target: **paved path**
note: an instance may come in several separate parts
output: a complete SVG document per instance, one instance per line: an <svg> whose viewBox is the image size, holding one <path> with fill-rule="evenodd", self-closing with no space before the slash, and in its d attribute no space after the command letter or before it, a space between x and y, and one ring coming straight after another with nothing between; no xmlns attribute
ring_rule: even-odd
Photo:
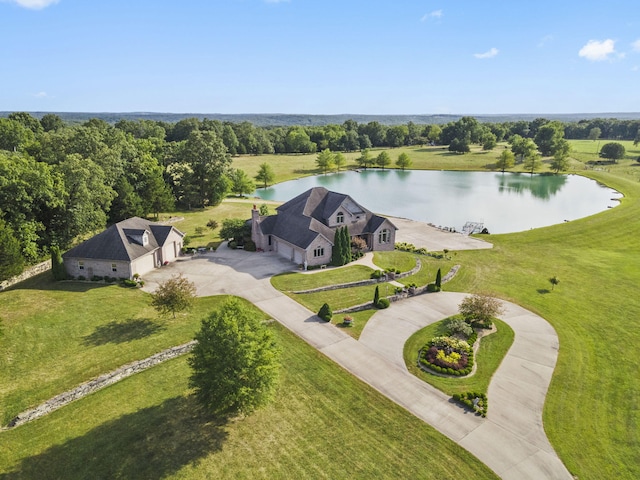
<svg viewBox="0 0 640 480"><path fill-rule="evenodd" d="M334 326L323 322L313 313L273 288L268 280L272 274L291 270L291 264L276 255L267 253L255 254L227 249L223 246L215 253L177 262L146 275L145 290L153 291L157 283L180 271L197 284L198 295L235 294L247 299L347 370L475 455L504 479L572 479L546 439L542 425L541 414L545 396L557 356L558 341L554 331L544 320L513 304L506 303L506 312L503 318L517 332L514 344L494 377L488 392L490 409L486 419L475 416L451 402L449 397L410 374L402 362L402 346L408 335L427 324L455 313L463 294L443 293L420 296L394 304L391 308L373 315L359 342Z"/></svg>
<svg viewBox="0 0 640 480"><path fill-rule="evenodd" d="M438 229L425 223L407 219L395 217L388 217L398 228L396 235L396 242L404 242L412 244L416 246L425 248L429 251L441 251L445 248L452 251L459 250L489 249L494 246L490 243L483 240L458 233L454 233Z"/></svg>

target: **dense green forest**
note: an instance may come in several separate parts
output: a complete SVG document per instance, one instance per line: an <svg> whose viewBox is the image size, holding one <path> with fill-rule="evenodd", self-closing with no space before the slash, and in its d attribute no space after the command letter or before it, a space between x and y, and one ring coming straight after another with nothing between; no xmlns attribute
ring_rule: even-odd
<svg viewBox="0 0 640 480"><path fill-rule="evenodd" d="M562 170L562 162L569 153L566 139L614 139L639 141L640 120L593 119L564 123L541 118L491 123L483 123L472 117L464 117L442 125L409 123L388 126L378 121L361 123L349 118L342 123L319 126L260 127L246 121L237 123L206 119L186 118L174 123L148 119L121 119L113 124L95 117L80 124L66 122L56 114L45 114L38 118L24 112L15 112L0 120L0 281L20 272L24 265L39 261L54 244L65 250L79 238L130 216L149 216L176 208L186 209L216 205L229 193L243 191L241 184L252 182L243 172L230 168L233 155L288 154L311 153L327 150L347 152L372 148L430 144L449 145L450 151L467 152L470 144L479 144L489 151L500 141L509 141L514 154L535 164L535 155L553 156L558 170Z"/></svg>

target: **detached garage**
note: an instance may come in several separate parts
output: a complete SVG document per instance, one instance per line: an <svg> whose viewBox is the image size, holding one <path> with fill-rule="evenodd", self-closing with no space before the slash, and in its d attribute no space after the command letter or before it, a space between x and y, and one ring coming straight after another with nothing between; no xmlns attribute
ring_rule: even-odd
<svg viewBox="0 0 640 480"><path fill-rule="evenodd" d="M82 277L89 279L94 276L106 276L131 279L136 273L142 275L164 264L174 260L179 254L182 249L184 234L174 227L151 222L138 217L134 217L113 225L104 231L63 254L63 260L67 274L73 277Z"/></svg>

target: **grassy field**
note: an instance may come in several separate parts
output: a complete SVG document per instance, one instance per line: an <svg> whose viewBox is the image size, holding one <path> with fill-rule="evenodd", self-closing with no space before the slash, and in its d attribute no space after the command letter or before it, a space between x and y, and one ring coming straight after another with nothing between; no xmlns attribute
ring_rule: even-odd
<svg viewBox="0 0 640 480"><path fill-rule="evenodd" d="M487 393L491 378L499 366L514 340L514 332L508 325L498 319L494 321L497 328L496 332L481 339L479 348L475 358L476 370L474 375L467 377L442 377L430 374L417 367L418 354L420 349L435 336L447 335L444 326L447 321L446 319L428 326L413 334L405 344L403 355L406 364L409 371L426 382L441 390L449 395L456 393L464 393L469 391Z"/></svg>
<svg viewBox="0 0 640 480"><path fill-rule="evenodd" d="M522 305L547 319L555 327L560 339L559 359L546 401L544 413L545 429L554 447L571 472L582 479L614 477L628 479L640 478L640 411L637 407L640 396L640 381L635 360L640 337L637 326L640 315L640 302L637 298L637 287L640 283L640 185L640 166L635 160L640 154L640 146L634 147L632 142L623 142L627 151L626 158L614 164L597 165L596 145L589 141L571 141L573 149L571 171L585 175L624 193L625 197L618 207L581 220L515 234L490 236L487 240L495 244L492 250L459 252L455 260L464 266L446 289L466 292L491 291L500 297ZM430 152L420 159L415 148L409 149L416 168L485 169L494 153L444 157L444 153ZM548 277L559 276L560 284L551 292Z"/></svg>
<svg viewBox="0 0 640 480"><path fill-rule="evenodd" d="M433 477L483 476L479 464L469 455L376 394L366 391L373 399L361 410L362 385L312 351L312 356L291 357L283 384L301 399L291 396L269 408L294 411L290 419L279 417L262 430L255 427L260 415L223 427L182 415L193 415L193 408L184 397L184 365L180 359L132 378L12 432L1 432L0 472L22 468L30 479L39 471L59 472L63 466L81 471L92 457L111 478L112 468L121 468L124 476L144 478L152 474L129 469L144 468L141 458L160 462L157 472L183 478L227 477L246 478L250 473L264 478L307 477L336 477L348 470L362 476L397 477L411 468L412 473L450 469ZM550 441L571 472L581 479L640 479L640 382L636 362L640 334L637 325L640 314L637 287L640 283L640 168L636 162L640 149L627 142L627 157L616 164L598 165L587 163L598 159L591 141L574 142L572 169L625 193L620 206L585 219L516 234L488 236L493 250L459 252L454 262L464 265L446 289L467 292L488 291L540 314L554 326L560 338L559 357L545 405L544 422ZM20 410L90 377L145 354L194 331L194 322L175 327L171 321L158 322L146 303L128 296L143 294L118 288L88 285L76 291L32 286L1 293L5 336L0 339L0 406L4 421ZM442 151L410 148L415 168L485 170L498 151L458 156ZM247 203L225 202L219 207L188 215L180 227L188 232L211 218L247 217ZM286 156L294 161L282 159L282 175L300 176L315 163L315 156ZM121 334L122 343L108 342L100 326ZM296 340L286 346L298 355L306 346ZM379 424L394 412L401 412L408 418ZM411 459L416 445L430 446L420 450L422 463ZM315 391L309 385L312 368L319 369ZM561 283L551 292L548 278L557 275ZM372 289L359 295L366 301L372 299ZM335 386L335 378L348 377L340 387ZM174 418L177 431L164 428ZM414 436L415 431L428 432L423 440ZM98 311L108 304L111 317ZM215 242L215 233L208 239L203 236L201 242ZM259 165L266 157L249 157ZM403 149L392 149L393 160ZM319 308L316 299L306 299L309 303ZM344 303L359 303L355 297ZM98 322L88 317L102 315ZM286 443L290 434L296 443Z"/></svg>
<svg viewBox="0 0 640 480"><path fill-rule="evenodd" d="M135 360L145 358L164 349L191 340L200 324L200 319L224 300L224 296L198 299L193 309L176 317L160 316L150 305L150 296L137 289L129 289L114 285L108 286L101 283L67 282L52 283L49 274L43 274L1 294L4 335L0 340L0 424L6 425L10 419L22 411L92 378Z"/></svg>
<svg viewBox="0 0 640 480"><path fill-rule="evenodd" d="M275 401L249 417L226 422L203 413L188 394L187 378L189 371L184 357L167 362L87 397L34 422L0 434L0 477L7 480L53 478L75 479L156 478L222 479L371 478L493 479L497 477L470 454L340 368L277 324L272 323L276 337L283 350L283 367Z"/></svg>

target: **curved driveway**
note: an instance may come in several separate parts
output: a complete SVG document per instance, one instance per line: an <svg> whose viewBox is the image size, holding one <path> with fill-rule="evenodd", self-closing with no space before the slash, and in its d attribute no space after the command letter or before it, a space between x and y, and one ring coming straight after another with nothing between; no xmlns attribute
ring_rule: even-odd
<svg viewBox="0 0 640 480"><path fill-rule="evenodd" d="M516 332L514 343L492 381L488 392L490 408L487 418L483 419L467 412L452 402L449 397L410 374L402 362L402 347L406 338L421 327L457 312L457 306L464 295L444 292L416 297L393 304L391 308L373 315L358 342L335 326L320 321L315 314L273 288L269 280L273 274L291 270L291 263L273 254L265 253L258 254L232 250L222 247L215 253L177 262L145 275L145 290L153 291L158 283L177 273L182 273L197 285L198 295L233 294L246 298L344 368L472 453L504 479L572 479L548 442L543 430L541 414L545 396L557 357L558 341L554 331L543 319L513 304L505 303L507 313L502 317Z"/></svg>

